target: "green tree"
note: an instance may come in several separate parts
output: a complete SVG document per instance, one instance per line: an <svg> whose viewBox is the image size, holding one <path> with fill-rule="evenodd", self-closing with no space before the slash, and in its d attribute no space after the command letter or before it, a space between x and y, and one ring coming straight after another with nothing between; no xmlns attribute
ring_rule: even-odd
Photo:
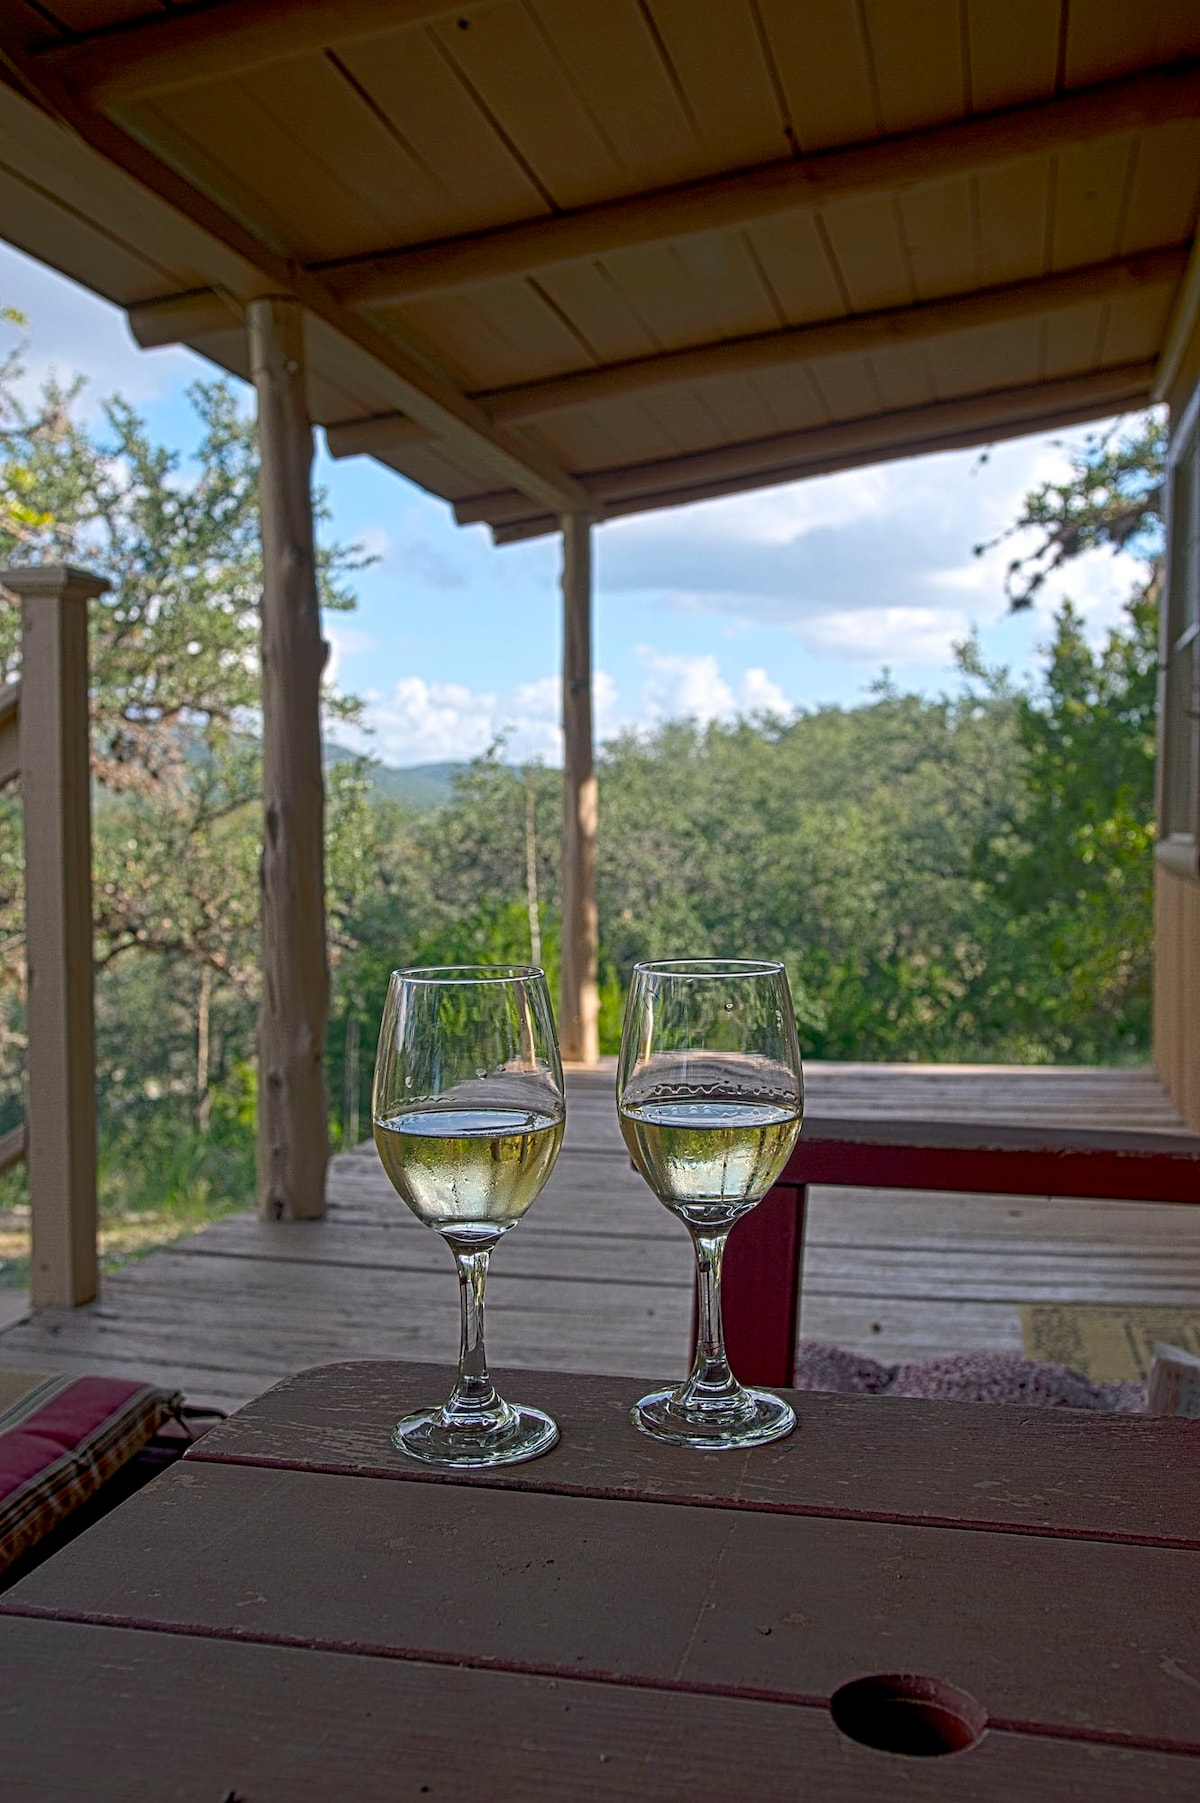
<svg viewBox="0 0 1200 1803"><path fill-rule="evenodd" d="M232 735L251 727L258 702L258 597L262 589L257 520L257 458L253 420L227 381L194 384L188 393L201 434L193 458L155 442L138 414L119 397L103 403L101 430L90 430L80 415L81 384L48 384L35 411L13 400L0 468L0 503L12 504L32 497L40 523L15 532L0 524L0 557L13 563L52 560L82 561L110 580L112 590L91 608L90 663L94 768L97 781L115 793L178 782L181 772L224 751ZM321 600L328 609L353 605L348 579L362 561L352 549L326 546L320 557ZM0 675L16 673L20 625L13 608L0 609ZM354 704L329 696L333 713L354 712Z"/></svg>
<svg viewBox="0 0 1200 1803"><path fill-rule="evenodd" d="M8 542L20 541L32 532L44 528L49 518L33 499L33 478L10 452L10 441L22 433L23 415L17 399L17 384L23 373L19 344L7 346L0 358L0 455L8 465L0 501L0 531ZM24 334L28 323L21 311L0 303L0 324Z"/></svg>
<svg viewBox="0 0 1200 1803"><path fill-rule="evenodd" d="M809 1054L831 1057L932 1057L957 1055L975 1041L985 934L969 856L974 838L1012 801L1017 770L1011 694L982 690L930 701L880 685L868 705L851 709L823 708L788 721L665 727L649 741L632 736L609 747L601 766L600 900L604 950L623 980L636 958L683 950L703 954L780 956L788 963L802 1036Z"/></svg>
<svg viewBox="0 0 1200 1803"><path fill-rule="evenodd" d="M218 1182L244 1203L252 1187L254 1017L258 983L258 605L262 567L257 524L257 458L253 420L228 382L198 383L189 391L197 428L197 447L188 457L157 442L137 413L118 397L103 403L97 427L83 417L81 384L48 384L33 408L13 396L11 378L5 390L0 465L0 561L69 560L107 575L112 588L90 611L91 712L102 1175L111 1201L138 1199L144 1177L178 1154L172 1183L197 1199ZM10 1052L0 1109L20 1112L19 1084L11 1052L21 1050L22 921L19 807L8 797L0 814L0 1008ZM357 551L334 544L321 549L319 572L324 606L350 607ZM0 681L16 673L19 657L18 610L0 604ZM330 806L330 832L340 845L353 838L356 797L335 789ZM334 720L355 714L357 704L330 692L325 709ZM343 891L356 865L342 857Z"/></svg>
<svg viewBox="0 0 1200 1803"><path fill-rule="evenodd" d="M1008 591L1013 608L1029 607L1049 575L1091 550L1125 551L1140 559L1141 572L1120 624L1095 649L1074 606L1066 601L1057 612L1042 683L1019 700L1018 737L1025 761L1024 787L1002 830L977 844L975 870L1006 912L995 961L996 1013L1046 1041L1054 1056L1093 1059L1146 1056L1150 1041L1158 600L1162 577L1162 496L1166 430L1160 415L1149 414L1129 428L1092 436L1071 459L1069 476L1031 491L1012 530L1035 538L1008 566Z"/></svg>

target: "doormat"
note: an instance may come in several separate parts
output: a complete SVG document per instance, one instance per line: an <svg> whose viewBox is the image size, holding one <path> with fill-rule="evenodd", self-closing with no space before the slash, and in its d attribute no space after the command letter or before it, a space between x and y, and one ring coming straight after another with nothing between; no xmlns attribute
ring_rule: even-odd
<svg viewBox="0 0 1200 1803"><path fill-rule="evenodd" d="M1155 1343L1165 1342L1200 1356L1200 1308L1078 1304L1025 1304L1021 1308L1023 1350L1030 1357L1070 1367L1094 1381L1148 1379Z"/></svg>

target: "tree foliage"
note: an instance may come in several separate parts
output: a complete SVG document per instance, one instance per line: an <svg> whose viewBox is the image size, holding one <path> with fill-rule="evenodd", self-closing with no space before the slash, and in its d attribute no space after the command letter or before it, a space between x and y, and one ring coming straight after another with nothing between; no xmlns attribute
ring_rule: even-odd
<svg viewBox="0 0 1200 1803"><path fill-rule="evenodd" d="M0 562L69 561L107 576L110 591L89 608L94 881L102 1143L114 1190L133 1187L139 1143L168 1108L188 1127L197 1119L212 1143L229 1124L242 1178L252 1169L252 1046L259 973L257 945L260 771L257 737L260 552L257 517L257 458L253 420L228 382L197 383L189 392L196 428L196 446L188 457L158 442L134 409L118 398L104 402L92 424L81 385L48 383L34 405L24 405L13 387L18 368L11 358L0 382ZM0 1122L20 1114L23 939L19 805L11 795L0 799ZM344 849L370 813L360 785L333 784L328 812L335 867L344 883L366 873ZM358 551L333 544L318 554L324 606L349 607ZM19 673L19 611L0 600L0 682ZM356 713L356 703L330 693L326 712L335 719Z"/></svg>
<svg viewBox="0 0 1200 1803"><path fill-rule="evenodd" d="M1054 1056L1079 1060L1145 1055L1149 1048L1152 953L1155 736L1157 705L1157 613L1153 593L1143 590L1130 599L1125 624L1110 631L1099 650L1092 647L1070 602L1056 616L1041 688L1017 701L1017 738L1024 757L1024 781L1000 831L978 842L974 871L1006 917L993 962L997 1014L1042 1039Z"/></svg>
<svg viewBox="0 0 1200 1803"><path fill-rule="evenodd" d="M135 411L119 397L103 402L99 432L81 417L82 383L64 388L51 381L32 411L13 400L0 470L0 497L34 496L39 523L17 531L0 525L0 556L6 562L73 561L107 577L112 588L91 610L90 662L94 767L97 780L110 792L169 785L196 764L197 740L211 757L252 720L258 705L258 604L262 571L257 522L257 459L253 421L227 382L197 383L188 392L200 432L192 458L156 443ZM361 559L337 546L325 549L320 560L322 604L334 608L351 604L348 581ZM14 673L19 649L19 621L14 609L0 610L0 677Z"/></svg>
<svg viewBox="0 0 1200 1803"><path fill-rule="evenodd" d="M1148 582L1158 575L1162 551L1162 516L1167 427L1163 413L1151 410L1131 425L1089 435L1069 455L1069 474L1058 480L1045 480L1027 494L1018 517L997 542L1032 534L1036 542L1013 555L1006 572L1005 587L1013 610L1030 608L1049 577L1092 550L1125 551L1146 561Z"/></svg>

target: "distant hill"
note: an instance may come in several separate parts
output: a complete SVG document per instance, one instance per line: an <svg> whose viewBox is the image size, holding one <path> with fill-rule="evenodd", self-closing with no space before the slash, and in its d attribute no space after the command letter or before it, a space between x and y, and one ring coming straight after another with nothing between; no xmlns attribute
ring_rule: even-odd
<svg viewBox="0 0 1200 1803"><path fill-rule="evenodd" d="M379 797L398 801L420 811L432 811L446 804L451 799L454 777L464 766L456 761L403 767L376 765L372 772L374 791ZM335 744L327 744L323 750L326 766L346 760L355 754Z"/></svg>
<svg viewBox="0 0 1200 1803"><path fill-rule="evenodd" d="M395 800L419 811L434 811L451 801L455 775L467 766L462 762L442 762L399 767L376 764L371 772L373 798ZM185 759L192 764L206 761L210 753L202 734L181 729L180 735ZM326 741L321 749L325 769L346 761L357 755L348 748ZM93 811L100 811L112 805L116 797L101 785L93 783ZM248 738L241 743L249 745L254 742Z"/></svg>
<svg viewBox="0 0 1200 1803"><path fill-rule="evenodd" d="M451 800L454 778L464 765L451 762L402 767L379 766L373 771L374 785L380 795L403 802L412 807L427 810L436 809Z"/></svg>

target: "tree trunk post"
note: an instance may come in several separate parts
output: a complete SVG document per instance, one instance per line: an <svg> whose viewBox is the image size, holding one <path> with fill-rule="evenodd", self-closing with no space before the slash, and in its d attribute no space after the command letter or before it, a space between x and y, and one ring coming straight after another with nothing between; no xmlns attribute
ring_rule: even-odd
<svg viewBox="0 0 1200 1803"><path fill-rule="evenodd" d="M526 887L527 914L529 926L531 963L540 968L542 961L542 951L537 873L537 851L535 797L531 769L527 765L524 772Z"/></svg>
<svg viewBox="0 0 1200 1803"><path fill-rule="evenodd" d="M22 665L18 699L19 747L24 825L27 1004L26 1152L31 1209L30 1294L34 1305L76 1306L94 1299L97 1288L96 1101L95 1092L88 669L88 603L110 586L104 579L63 565L0 571L0 583L20 598L22 613Z"/></svg>
<svg viewBox="0 0 1200 1803"><path fill-rule="evenodd" d="M258 1146L259 1211L267 1220L310 1219L322 1216L328 1148L324 1056L328 985L324 898L324 802L320 734L320 683L326 652L321 636L316 579L311 488L312 432L305 395L302 310L293 300L270 297L250 302L246 314L251 366L258 402L261 531L263 552L262 655L264 828L261 870L263 993L259 1019Z"/></svg>
<svg viewBox="0 0 1200 1803"><path fill-rule="evenodd" d="M196 1124L198 1131L204 1134L208 1132L211 1120L212 1098L209 1079L210 1073L212 967L207 961L201 966L198 985L197 1012Z"/></svg>
<svg viewBox="0 0 1200 1803"><path fill-rule="evenodd" d="M562 919L559 1034L564 1059L591 1067L598 1063L598 921L596 901L596 841L598 804L594 757L592 704L591 523L587 516L571 514L562 518L564 807L561 876Z"/></svg>

